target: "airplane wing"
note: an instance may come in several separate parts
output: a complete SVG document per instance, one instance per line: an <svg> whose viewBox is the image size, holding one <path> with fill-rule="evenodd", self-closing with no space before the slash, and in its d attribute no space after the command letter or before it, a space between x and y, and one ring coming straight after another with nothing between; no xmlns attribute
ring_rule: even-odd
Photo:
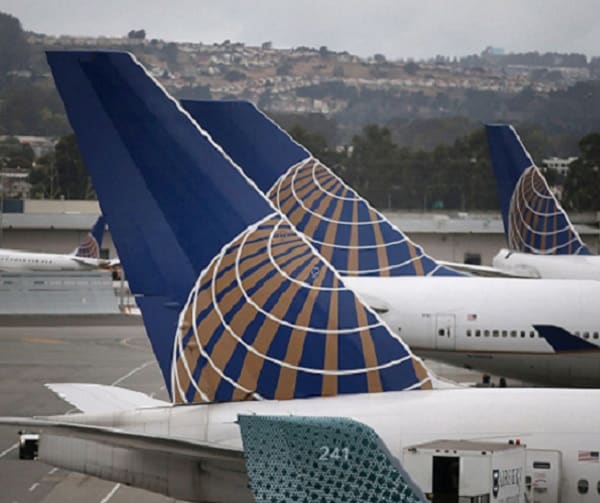
<svg viewBox="0 0 600 503"><path fill-rule="evenodd" d="M438 260L438 263L452 269L462 272L469 273L476 276L510 278L534 279L538 279L541 277L535 271L524 269L518 272L514 271L511 272L502 270L491 266L486 266L460 263Z"/></svg>
<svg viewBox="0 0 600 503"><path fill-rule="evenodd" d="M85 413L98 414L129 410L136 408L145 408L152 407L171 406L169 402L155 399L143 393L115 386L111 386L95 384L75 383L52 383L44 385L49 389L55 393L61 398L81 411Z"/></svg>

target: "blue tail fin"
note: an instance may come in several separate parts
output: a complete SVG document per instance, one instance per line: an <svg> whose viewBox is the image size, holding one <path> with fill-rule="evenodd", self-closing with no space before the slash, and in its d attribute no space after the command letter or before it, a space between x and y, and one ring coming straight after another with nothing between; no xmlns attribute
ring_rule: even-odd
<svg viewBox="0 0 600 503"><path fill-rule="evenodd" d="M73 253L76 257L93 258L97 259L100 258L100 252L105 230L105 220L102 214L100 215L91 230Z"/></svg>
<svg viewBox="0 0 600 503"><path fill-rule="evenodd" d="M347 185L251 103L238 101L183 101L182 104L191 115L231 157L271 200L274 205L289 219L296 229L305 234L318 251L344 276L462 275L437 263Z"/></svg>
<svg viewBox="0 0 600 503"><path fill-rule="evenodd" d="M242 436L246 465L252 491L257 503L278 501L365 502L379 501L413 503L425 503L429 501L372 428L349 418L247 415L238 418Z"/></svg>
<svg viewBox="0 0 600 503"><path fill-rule="evenodd" d="M49 52L48 60L116 245L131 288L137 298L155 352L174 401L184 403L270 398L280 399L413 388L432 386L426 368L408 349L343 283L331 267L295 232L270 203L166 92L154 81L130 54L107 52Z"/></svg>
<svg viewBox="0 0 600 503"><path fill-rule="evenodd" d="M520 138L513 127L509 125L486 125L486 132L493 167L497 181L504 226L509 248L513 250L528 253L546 255L579 254L591 254L582 241L567 215L550 189L546 181L522 143Z"/></svg>

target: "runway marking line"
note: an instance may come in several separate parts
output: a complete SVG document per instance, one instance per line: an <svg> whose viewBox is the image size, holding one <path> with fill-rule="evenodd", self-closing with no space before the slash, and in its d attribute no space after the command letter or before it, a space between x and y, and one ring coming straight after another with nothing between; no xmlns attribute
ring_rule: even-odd
<svg viewBox="0 0 600 503"><path fill-rule="evenodd" d="M29 492L33 492L40 484L39 482L36 482L32 484L29 488Z"/></svg>
<svg viewBox="0 0 600 503"><path fill-rule="evenodd" d="M31 337L28 337L21 339L25 342L32 343L53 344L63 344L64 342L63 340L59 339L39 338Z"/></svg>
<svg viewBox="0 0 600 503"><path fill-rule="evenodd" d="M17 443L13 444L13 445L1 452L0 453L0 458L4 457L5 456L17 448L19 444Z"/></svg>
<svg viewBox="0 0 600 503"><path fill-rule="evenodd" d="M151 360L146 362L138 367L132 370L112 383L111 386L115 386L144 368L154 362L154 360Z"/></svg>
<svg viewBox="0 0 600 503"><path fill-rule="evenodd" d="M107 503L114 495L120 487L122 485L119 483L117 483L112 489L100 502L101 503Z"/></svg>

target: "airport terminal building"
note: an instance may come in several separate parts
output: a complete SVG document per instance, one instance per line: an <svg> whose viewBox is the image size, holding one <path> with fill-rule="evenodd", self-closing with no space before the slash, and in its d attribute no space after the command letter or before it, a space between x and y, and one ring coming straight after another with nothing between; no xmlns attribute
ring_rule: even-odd
<svg viewBox="0 0 600 503"><path fill-rule="evenodd" d="M386 211L385 216L431 256L441 260L463 263L490 265L495 254L506 245L500 213L455 213ZM94 201L62 200L33 200L25 199L6 203L1 218L0 248L7 248L43 252L67 253L75 249L92 226L100 211L98 203ZM600 250L599 214L594 213L571 216L581 237L594 254ZM113 258L117 256L109 231L105 234L102 250L104 258Z"/></svg>

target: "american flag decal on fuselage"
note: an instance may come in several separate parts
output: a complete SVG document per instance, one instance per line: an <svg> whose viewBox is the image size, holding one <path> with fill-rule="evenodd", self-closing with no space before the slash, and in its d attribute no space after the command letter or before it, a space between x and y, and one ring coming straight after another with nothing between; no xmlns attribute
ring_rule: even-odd
<svg viewBox="0 0 600 503"><path fill-rule="evenodd" d="M172 389L175 403L192 403L257 399L287 399L353 393L362 393L431 387L431 382L427 370L399 339L343 284L340 278L279 215L273 213L261 222L249 228L228 244L201 274L181 315L174 346L172 370Z"/></svg>
<svg viewBox="0 0 600 503"><path fill-rule="evenodd" d="M523 172L516 185L510 202L508 239L510 249L518 251L537 254L589 254L589 252L572 226L566 214L550 190L545 180L537 167L533 164Z"/></svg>
<svg viewBox="0 0 600 503"><path fill-rule="evenodd" d="M438 264L405 236L355 192L327 168L314 158L308 158L292 167L278 180L268 193L270 200L331 264L343 276L400 276L461 275Z"/></svg>
<svg viewBox="0 0 600 503"><path fill-rule="evenodd" d="M599 461L600 456L599 455L599 451L578 451L578 461L583 462L587 462L598 463Z"/></svg>

